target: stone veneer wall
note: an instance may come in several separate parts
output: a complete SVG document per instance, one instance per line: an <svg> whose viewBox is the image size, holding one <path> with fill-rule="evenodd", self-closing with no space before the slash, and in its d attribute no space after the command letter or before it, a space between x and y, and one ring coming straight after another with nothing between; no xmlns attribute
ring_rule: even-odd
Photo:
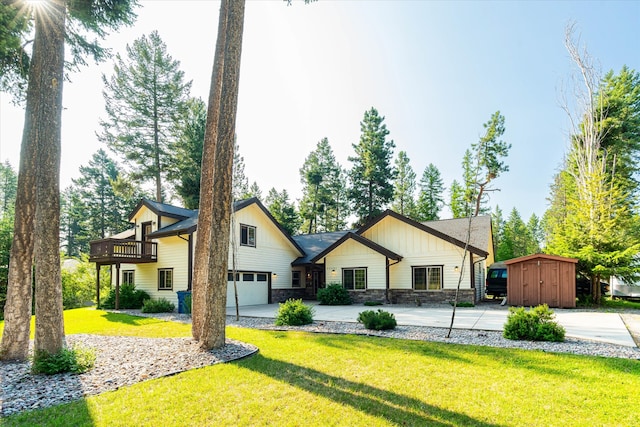
<svg viewBox="0 0 640 427"><path fill-rule="evenodd" d="M284 302L289 299L302 299L306 297L305 288L291 288L287 289L271 289L271 299L272 303L279 303Z"/></svg>
<svg viewBox="0 0 640 427"><path fill-rule="evenodd" d="M386 302L385 297L385 290L373 290L369 289L364 291L354 291L350 290L349 294L351 297L353 303L363 303L367 301L371 301ZM391 290L390 293L391 296Z"/></svg>
<svg viewBox="0 0 640 427"><path fill-rule="evenodd" d="M432 303L437 303L453 301L455 298L455 289L447 289L440 291L415 291L411 289L401 290L395 289L390 291L390 299L393 304L410 304L415 305L418 300L421 304ZM458 302L464 302L475 303L475 293L474 289L460 289L458 296Z"/></svg>

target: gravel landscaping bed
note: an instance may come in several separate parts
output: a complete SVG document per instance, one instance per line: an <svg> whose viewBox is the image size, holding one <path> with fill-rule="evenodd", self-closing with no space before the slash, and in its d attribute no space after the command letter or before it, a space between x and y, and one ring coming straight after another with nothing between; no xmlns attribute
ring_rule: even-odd
<svg viewBox="0 0 640 427"><path fill-rule="evenodd" d="M214 364L234 360L254 354L258 349L252 345L228 339L223 349L206 352L200 349L191 338L150 338L118 337L82 334L66 336L68 345L78 344L97 349L97 356L95 368L84 374L62 374L50 376L29 374L30 363L0 363L0 383L1 389L0 412L3 416L22 411L60 404L136 383ZM323 333L352 334L416 340L510 348L634 359L640 360L640 349L609 344L569 338L561 343L514 341L503 338L501 332L453 329L450 339L446 337L448 330L444 328L409 326L399 326L389 331L369 331L359 323L318 321L310 325L295 327L275 326L273 318L258 318L227 316L227 325L268 330L294 330ZM125 313L187 323L191 322L190 316L173 313L146 315L138 311L121 310Z"/></svg>

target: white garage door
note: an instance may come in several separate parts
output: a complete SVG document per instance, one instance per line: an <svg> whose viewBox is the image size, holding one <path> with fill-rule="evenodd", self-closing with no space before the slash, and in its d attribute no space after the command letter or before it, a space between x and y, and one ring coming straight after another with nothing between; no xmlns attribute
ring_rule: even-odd
<svg viewBox="0 0 640 427"><path fill-rule="evenodd" d="M238 272L236 275L236 284L238 296L238 305L241 306L268 304L268 273L246 272ZM235 307L235 298L233 282L233 277L230 272L227 288L227 307Z"/></svg>

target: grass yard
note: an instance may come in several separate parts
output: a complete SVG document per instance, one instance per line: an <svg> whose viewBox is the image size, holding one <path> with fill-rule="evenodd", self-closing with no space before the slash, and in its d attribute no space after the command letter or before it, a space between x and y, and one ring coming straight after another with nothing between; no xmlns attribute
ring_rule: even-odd
<svg viewBox="0 0 640 427"><path fill-rule="evenodd" d="M509 426L598 425L603 426L640 425L640 407L636 398L640 385L640 361L580 356L357 336L264 331L229 327L227 337L252 343L261 349L257 355L240 361L217 365L135 385L73 403L3 418L0 423L9 426L57 425L62 426L146 426L195 425L236 426L240 425L277 426L426 426ZM65 312L65 327L68 334L83 332L117 335L160 337L190 336L190 325L106 313L88 308Z"/></svg>

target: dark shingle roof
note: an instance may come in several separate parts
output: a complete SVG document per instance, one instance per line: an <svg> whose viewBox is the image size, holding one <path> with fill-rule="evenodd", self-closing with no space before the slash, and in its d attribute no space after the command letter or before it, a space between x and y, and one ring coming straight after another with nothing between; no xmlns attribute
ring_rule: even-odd
<svg viewBox="0 0 640 427"><path fill-rule="evenodd" d="M469 244L474 247L485 251L489 251L491 233L491 217L487 215L471 217L471 231ZM469 218L458 218L454 219L440 220L423 222L423 224L442 233L450 236L462 242L466 242L469 224Z"/></svg>
<svg viewBox="0 0 640 427"><path fill-rule="evenodd" d="M178 219L183 219L191 217L196 211L163 203L162 203L145 198L143 198L133 210L128 219L131 220L137 211L144 205L157 215L167 217Z"/></svg>
<svg viewBox="0 0 640 427"><path fill-rule="evenodd" d="M303 265L311 262L310 260L322 252L340 239L350 231L337 231L335 232L331 232L311 234L299 235L293 236L294 241L302 248L305 255L295 260L291 265Z"/></svg>

